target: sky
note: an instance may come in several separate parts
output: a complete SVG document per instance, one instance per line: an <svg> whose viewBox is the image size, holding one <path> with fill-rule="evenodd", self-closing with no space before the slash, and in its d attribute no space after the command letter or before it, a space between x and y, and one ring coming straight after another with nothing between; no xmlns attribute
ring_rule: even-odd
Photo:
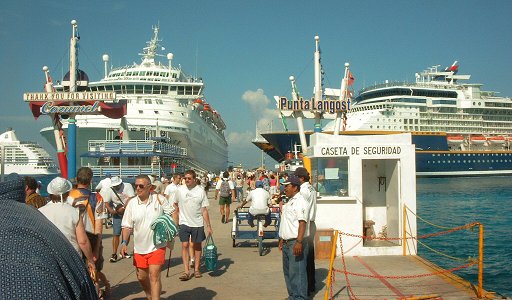
<svg viewBox="0 0 512 300"><path fill-rule="evenodd" d="M483 90L499 91L502 96L512 96L512 24L510 20L512 1L443 0L421 1L408 0L324 1L228 0L146 1L4 0L0 8L0 57L2 69L0 73L0 131L12 126L20 139L37 141L52 154L51 146L39 135L39 129L51 124L47 116L35 121L22 97L23 93L42 91L44 82L43 65L48 66L55 81L68 71L68 51L72 19L77 20L80 39L79 64L93 82L103 77L102 54L109 54L111 65L118 67L140 61L139 53L151 37L153 25L159 24L161 43L165 50L174 54L173 64L180 64L185 72L202 78L206 84L205 97L222 116L227 126L225 134L229 147L229 163L250 168L264 164L270 168L276 163L250 142L256 137L256 123L261 130L283 131L282 122L276 118L274 95L291 97L289 75L295 75L300 94L308 98L313 95L313 54L315 49L314 36L319 35L324 75L324 87L338 88L347 61L355 78L354 90L385 81L413 81L415 73L434 65L448 66L459 60L459 74L472 74L470 82L484 84Z"/></svg>

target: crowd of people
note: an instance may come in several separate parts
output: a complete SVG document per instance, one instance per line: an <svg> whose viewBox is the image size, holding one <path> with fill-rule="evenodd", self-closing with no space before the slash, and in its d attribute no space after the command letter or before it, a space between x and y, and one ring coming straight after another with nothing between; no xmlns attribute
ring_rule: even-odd
<svg viewBox="0 0 512 300"><path fill-rule="evenodd" d="M215 187L214 198L219 204L221 223L230 223L231 203L237 203L236 209L240 209L249 203L249 225L254 227L254 218L258 215L265 215L265 228L271 223L271 208L280 207L281 219L279 230L279 248L282 252L283 272L290 299L306 299L315 289L314 243L316 206L316 193L310 183L309 174L305 168L299 168L292 174L277 174L264 170L249 171L229 169L219 174L205 173L199 176L192 170L159 178L154 175L138 175L133 184L125 182L119 177L108 174L92 189L93 174L91 168L83 167L76 172L75 185L63 177L56 177L47 185L48 199L37 193L41 186L33 177L23 177L24 199L27 207L33 207L58 228L82 262L82 266L74 266L89 275L78 284L82 289L78 293L89 293L92 288L97 298L110 293L110 283L102 270L104 265L102 235L104 225L109 224L108 219L112 218L112 251L108 261L115 263L122 259L132 258L138 280L148 299L159 299L162 287L160 276L168 247L170 260L175 241L164 241L155 245L152 225L163 218L168 218L178 225L177 239L181 242L181 253L183 264L183 273L178 278L183 281L202 277L200 266L202 243L213 232L208 211L209 202L207 193L211 187ZM128 253L128 246L133 239L133 254ZM77 291L67 291L76 295Z"/></svg>

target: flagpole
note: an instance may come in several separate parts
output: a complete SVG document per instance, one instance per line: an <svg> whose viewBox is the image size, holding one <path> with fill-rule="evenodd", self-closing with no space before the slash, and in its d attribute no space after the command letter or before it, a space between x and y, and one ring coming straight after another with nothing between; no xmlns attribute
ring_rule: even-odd
<svg viewBox="0 0 512 300"><path fill-rule="evenodd" d="M345 63L345 69L344 76L341 82L339 101L342 102L346 101L346 90L348 85L347 82L348 75L349 63ZM342 117L342 112L341 110L336 112L335 126L333 135L339 135L341 125Z"/></svg>
<svg viewBox="0 0 512 300"><path fill-rule="evenodd" d="M307 149L307 145L304 128L303 121L303 113L300 111L293 111L294 115L296 119L298 128L301 146L301 150L303 154L306 154ZM294 76L290 76L289 78L291 82L292 88L292 95L293 101L298 101L298 94L296 89L296 85Z"/></svg>

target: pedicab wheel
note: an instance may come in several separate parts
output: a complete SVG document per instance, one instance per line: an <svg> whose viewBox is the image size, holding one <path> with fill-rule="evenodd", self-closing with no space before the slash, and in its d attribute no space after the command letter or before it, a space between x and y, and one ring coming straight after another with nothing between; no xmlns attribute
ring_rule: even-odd
<svg viewBox="0 0 512 300"><path fill-rule="evenodd" d="M263 254L263 237L258 237L258 243L259 251L259 255L262 256Z"/></svg>
<svg viewBox="0 0 512 300"><path fill-rule="evenodd" d="M232 240L232 247L236 247L236 242L234 238Z"/></svg>

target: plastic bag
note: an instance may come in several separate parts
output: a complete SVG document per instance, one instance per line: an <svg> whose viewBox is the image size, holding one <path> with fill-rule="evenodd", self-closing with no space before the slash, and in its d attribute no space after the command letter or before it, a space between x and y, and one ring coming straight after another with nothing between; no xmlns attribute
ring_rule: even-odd
<svg viewBox="0 0 512 300"><path fill-rule="evenodd" d="M213 239L212 235L208 235L205 245L203 249L203 260L208 271L212 271L216 270L217 266L218 256L217 251L217 247L214 242Z"/></svg>

